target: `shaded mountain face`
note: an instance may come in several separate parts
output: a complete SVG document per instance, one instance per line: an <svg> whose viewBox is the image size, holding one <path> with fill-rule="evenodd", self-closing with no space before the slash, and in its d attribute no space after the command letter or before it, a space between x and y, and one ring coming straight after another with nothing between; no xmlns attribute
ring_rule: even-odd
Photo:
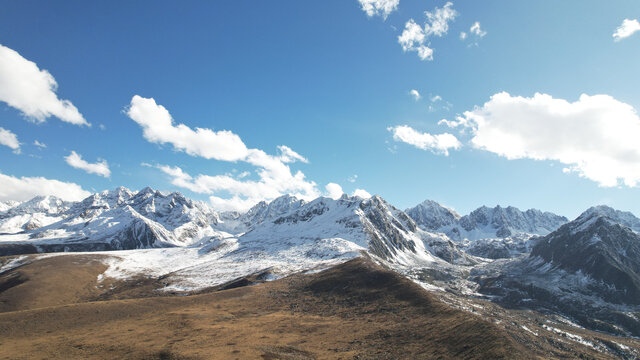
<svg viewBox="0 0 640 360"><path fill-rule="evenodd" d="M579 272L611 286L609 294L603 294L607 301L619 302L640 305L640 236L630 228L605 215L601 212L590 209L575 220L545 237L532 249L531 257L539 257L552 266L561 268L570 272Z"/></svg>
<svg viewBox="0 0 640 360"><path fill-rule="evenodd" d="M425 201L412 208L407 209L406 212L414 221L424 229L428 231L437 231L444 228L457 225L458 221L462 217L453 210L442 205L432 200L425 200Z"/></svg>
<svg viewBox="0 0 640 360"><path fill-rule="evenodd" d="M605 215L593 207L577 218L537 241L528 257L507 263L504 267L478 269L472 272L480 286L480 292L496 296L503 305L518 307L549 309L566 315L589 328L625 335L640 336L640 236L630 228ZM615 215L620 212L605 212ZM626 215L622 220L630 220Z"/></svg>
<svg viewBox="0 0 640 360"><path fill-rule="evenodd" d="M512 206L504 208L499 206L492 208L483 206L462 217L452 210L433 201L428 200L415 207L407 210L407 214L413 218L420 227L427 231L442 232L448 235L454 241L486 239L516 237L522 237L522 235L546 235L568 221L567 218L550 213L532 209L523 212Z"/></svg>

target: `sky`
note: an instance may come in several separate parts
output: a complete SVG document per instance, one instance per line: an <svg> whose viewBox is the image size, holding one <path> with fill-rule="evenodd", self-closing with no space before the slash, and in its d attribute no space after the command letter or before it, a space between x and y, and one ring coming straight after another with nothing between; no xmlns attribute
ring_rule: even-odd
<svg viewBox="0 0 640 360"><path fill-rule="evenodd" d="M308 1L164 1L56 2L50 1L4 1L0 15L0 200L26 200L36 195L54 195L76 201L93 192L124 186L136 190L146 186L165 191L179 191L192 198L207 202L219 210L244 210L259 201L290 193L308 200L321 196L378 194L402 210L431 198L464 214L482 205L536 208L574 218L591 205L603 204L640 214L640 1L499 1L328 0L316 4Z"/></svg>

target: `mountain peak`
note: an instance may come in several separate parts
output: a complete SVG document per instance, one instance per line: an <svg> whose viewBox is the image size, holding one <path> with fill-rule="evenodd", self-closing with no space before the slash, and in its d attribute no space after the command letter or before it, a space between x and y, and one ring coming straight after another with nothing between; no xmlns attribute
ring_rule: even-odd
<svg viewBox="0 0 640 360"><path fill-rule="evenodd" d="M583 223L594 217L605 217L615 222L628 227L637 232L640 232L640 219L636 217L633 213L617 210L606 205L597 205L588 209L575 219L576 222Z"/></svg>

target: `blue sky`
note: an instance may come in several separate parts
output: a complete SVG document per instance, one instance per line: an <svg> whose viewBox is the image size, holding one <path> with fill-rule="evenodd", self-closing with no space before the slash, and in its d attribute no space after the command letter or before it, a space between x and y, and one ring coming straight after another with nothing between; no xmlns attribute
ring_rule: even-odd
<svg viewBox="0 0 640 360"><path fill-rule="evenodd" d="M90 192L124 186L135 189L147 186L163 190L179 190L191 197L209 201L222 208L245 207L253 201L286 191L309 197L327 193L326 184L335 183L350 195L357 189L380 195L402 209L431 198L465 213L481 205L512 205L522 208L538 208L573 217L591 205L603 203L639 214L640 143L628 140L638 134L640 101L640 36L630 21L619 39L612 36L625 20L640 19L640 4L636 1L453 1L449 8L455 12L443 32L424 14L448 7L446 1L339 0L316 3L298 1L78 2L5 1L0 17L0 44L54 76L58 100L69 100L90 126L75 124L53 113L42 122L29 115L25 105L10 104L16 85L31 81L9 62L0 63L0 127L14 135L20 144L0 146L0 200L19 199L47 191L78 198L85 192L45 180L72 183ZM398 42L411 18L426 36L421 45L433 50L432 59L424 59ZM177 128L158 128L161 105L177 123L188 127L179 137ZM142 113L135 121L131 115L134 94L155 111ZM365 4L393 6L385 18L383 9L370 17L363 9ZM299 154L306 162L282 156L281 144ZM243 143L247 149L221 148L212 141ZM24 101L43 107L40 94L26 95ZM437 140L443 133L455 137L457 146ZM441 120L456 122L456 128L437 123ZM210 129L210 134L198 134L195 128ZM68 158L73 150L83 161ZM251 159L253 153L264 155L262 160ZM412 129L404 137L397 129ZM480 32L470 29L478 21ZM409 91L418 90L418 101Z"/></svg>

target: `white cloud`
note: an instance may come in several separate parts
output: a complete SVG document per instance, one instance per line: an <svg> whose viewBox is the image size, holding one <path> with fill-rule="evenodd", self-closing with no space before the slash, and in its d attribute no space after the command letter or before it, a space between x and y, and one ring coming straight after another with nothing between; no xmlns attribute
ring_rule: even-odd
<svg viewBox="0 0 640 360"><path fill-rule="evenodd" d="M15 151L13 152L19 153L20 151L20 143L17 138L16 134L15 134L9 130L0 127L0 145L4 145L9 147Z"/></svg>
<svg viewBox="0 0 640 360"><path fill-rule="evenodd" d="M325 187L328 197L332 198L333 199L339 199L343 194L344 193L342 188L339 184L333 183L328 183Z"/></svg>
<svg viewBox="0 0 640 360"><path fill-rule="evenodd" d="M441 8L435 8L433 12L425 12L427 19L425 26L425 33L427 37L433 35L441 37L448 32L448 23L454 20L458 13L452 8L453 4L452 2L448 2Z"/></svg>
<svg viewBox="0 0 640 360"><path fill-rule="evenodd" d="M46 70L40 70L35 63L24 58L17 52L0 44L0 101L6 102L10 106L19 110L28 118L43 123L49 116L54 116L65 122L77 125L90 125L78 110L70 101L58 99L56 94L57 84L53 76Z"/></svg>
<svg viewBox="0 0 640 360"><path fill-rule="evenodd" d="M467 33L465 32L460 32L459 38L462 40L465 40L467 37Z"/></svg>
<svg viewBox="0 0 640 360"><path fill-rule="evenodd" d="M53 195L68 201L78 201L83 199L91 194L75 183L63 182L58 180L48 179L41 177L24 177L18 178L0 173L0 201L6 201L10 200L19 201L25 201L39 195Z"/></svg>
<svg viewBox="0 0 640 360"><path fill-rule="evenodd" d="M353 175L346 180L350 182L351 183L355 183L357 180L358 176L359 175L355 174Z"/></svg>
<svg viewBox="0 0 640 360"><path fill-rule="evenodd" d="M487 32L482 30L479 22L475 22L470 28L470 32L476 35L481 38L485 36L487 33Z"/></svg>
<svg viewBox="0 0 640 360"><path fill-rule="evenodd" d="M423 28L412 19L411 19L405 24L405 28L398 38L398 41L405 52L410 51L415 51L421 59L429 61L433 60L433 50L429 46L425 45L426 40L426 36Z"/></svg>
<svg viewBox="0 0 640 360"><path fill-rule="evenodd" d="M400 125L402 126L390 127L387 130L393 133L394 140L404 142L423 150L429 150L437 154L449 155L449 149L459 149L462 145L458 139L454 135L447 133L434 135L427 133L421 133L410 127L405 125Z"/></svg>
<svg viewBox="0 0 640 360"><path fill-rule="evenodd" d="M418 90L413 89L409 91L409 93L417 102L421 97L421 95Z"/></svg>
<svg viewBox="0 0 640 360"><path fill-rule="evenodd" d="M277 174L264 169L260 170L260 180L243 180L227 175L217 175L213 176L200 174L194 177L184 171L179 167L173 167L166 165L158 165L157 167L172 178L171 183L176 186L198 193L211 195L209 199L212 205L218 210L244 211L262 200L271 200L283 194L291 194L306 200L314 199L320 195L314 182L308 182L302 173L298 171L295 175L287 174ZM219 193L223 193L228 196L224 199Z"/></svg>
<svg viewBox="0 0 640 360"><path fill-rule="evenodd" d="M174 125L171 115L162 105L158 105L153 98L143 98L135 94L127 111L127 115L142 127L144 138L150 142L162 144L169 143L177 150L183 151L190 155L225 161L235 161L245 159L249 154L249 150L238 136L229 131L222 130L217 132L206 128L198 128L194 130L183 124Z"/></svg>
<svg viewBox="0 0 640 360"><path fill-rule="evenodd" d="M572 102L537 93L531 98L516 96L504 92L493 95L483 106L464 113L451 125L468 127L473 131L472 145L477 148L495 153L508 159L517 159L526 158L538 160L554 160L567 165L564 172L576 172L582 177L592 180L603 186L617 186L621 182L630 187L637 186L640 178L640 118L636 110L630 105L619 101L608 95L581 95L578 101Z"/></svg>
<svg viewBox="0 0 640 360"><path fill-rule="evenodd" d="M74 151L71 151L70 155L66 156L65 159L68 165L83 170L88 173L95 174L108 178L111 173L108 164L106 160L102 160L95 163L90 163L82 159L82 156Z"/></svg>
<svg viewBox="0 0 640 360"><path fill-rule="evenodd" d="M34 145L42 149L48 148L47 147L47 145L38 141L39 140L35 140L34 143Z"/></svg>
<svg viewBox="0 0 640 360"><path fill-rule="evenodd" d="M441 8L435 8L433 12L425 12L427 19L424 28L417 24L413 19L409 19L405 24L405 28L398 38L398 41L405 52L410 51L416 52L421 60L429 61L433 60L433 50L427 42L428 38L432 36L436 36L441 37L448 32L448 23L454 20L458 13L452 8L453 4L449 1Z"/></svg>
<svg viewBox="0 0 640 360"><path fill-rule="evenodd" d="M630 36L636 32L640 31L640 22L636 19L632 20L628 19L624 19L622 23L616 30L616 32L612 35L615 41L617 42L621 40Z"/></svg>
<svg viewBox="0 0 640 360"><path fill-rule="evenodd" d="M152 99L143 98L137 95L132 100L126 114L143 128L143 135L150 143L171 144L177 150L183 151L192 156L198 156L208 159L233 162L240 161L245 162L256 167L259 180L244 180L240 177L235 178L230 175L198 175L194 177L184 172L181 168L164 165L157 166L172 178L172 184L198 193L209 194L212 205L220 210L245 210L261 200L271 200L283 194L291 194L304 199L310 200L320 195L315 182L306 180L305 175L299 171L292 173L288 164L296 162L309 162L306 158L284 145L278 146L279 155L272 156L259 149L251 149L246 146L238 135L226 130L215 131L204 128L193 129L183 124L174 124L172 117L167 110Z"/></svg>
<svg viewBox="0 0 640 360"><path fill-rule="evenodd" d="M298 161L300 161L304 163L308 163L309 161L305 158L288 147L284 145L281 145L277 147L280 152L280 154L279 158L282 162L287 163L292 163Z"/></svg>
<svg viewBox="0 0 640 360"><path fill-rule="evenodd" d="M358 0L361 6L363 11L370 17L375 15L382 16L385 20L389 14L397 9L400 0Z"/></svg>
<svg viewBox="0 0 640 360"><path fill-rule="evenodd" d="M367 199L373 196L370 193L363 189L356 189L352 194L352 196L356 196L362 198Z"/></svg>
<svg viewBox="0 0 640 360"><path fill-rule="evenodd" d="M430 97L431 102L437 102L442 100L442 97L438 95L437 95Z"/></svg>

